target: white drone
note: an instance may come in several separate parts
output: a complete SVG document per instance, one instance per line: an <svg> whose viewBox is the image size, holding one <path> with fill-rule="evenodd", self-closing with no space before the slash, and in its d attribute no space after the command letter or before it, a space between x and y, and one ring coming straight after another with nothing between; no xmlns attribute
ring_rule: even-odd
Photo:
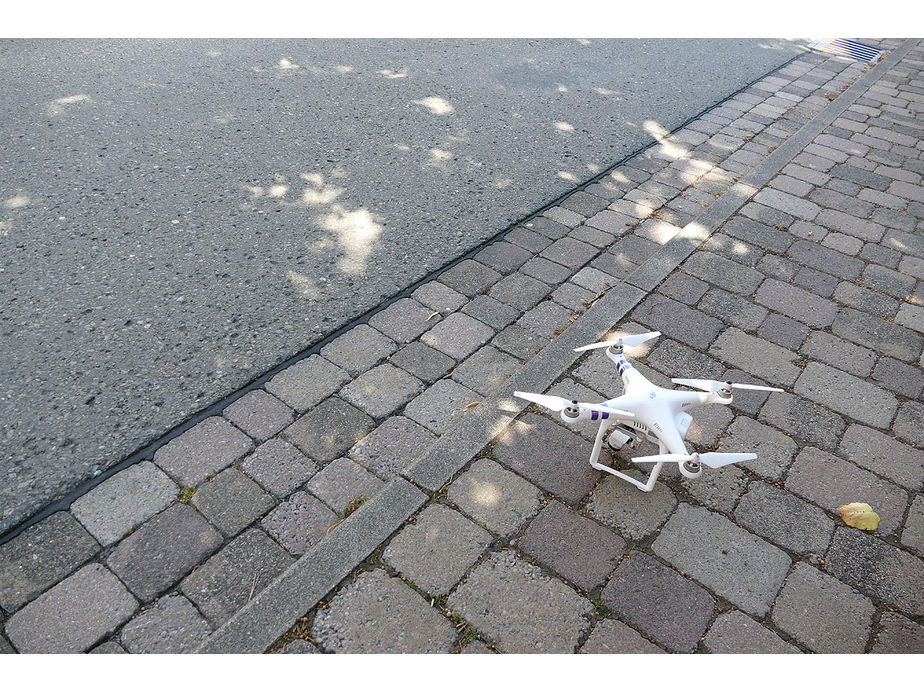
<svg viewBox="0 0 924 693"><path fill-rule="evenodd" d="M688 453L683 440L693 419L686 411L695 406L716 403L727 405L732 403L732 389L745 389L783 392L779 388L702 379L673 378L672 382L702 391L667 389L654 385L629 363L623 354L623 346L636 346L659 336L661 332L651 332L588 345L573 350L578 352L607 347L606 356L615 363L624 384L624 394L599 404L584 403L562 397L516 391L514 395L558 412L566 423L600 419L600 424L590 459L591 467L625 479L645 492L652 491L664 463L678 463L681 474L693 480L703 473L702 465L714 468L757 458L754 453ZM598 462L605 431L614 423L615 428L608 438L609 446L616 450L626 446L635 448L641 436L660 445L659 454L632 458L635 463L655 462L646 484Z"/></svg>

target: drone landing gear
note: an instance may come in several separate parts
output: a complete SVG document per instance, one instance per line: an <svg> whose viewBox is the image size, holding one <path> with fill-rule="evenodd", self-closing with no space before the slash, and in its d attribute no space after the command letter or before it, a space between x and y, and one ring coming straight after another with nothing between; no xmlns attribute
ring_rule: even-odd
<svg viewBox="0 0 924 693"><path fill-rule="evenodd" d="M590 458L590 465L595 469L614 475L631 483L643 491L649 492L653 489L664 463L659 461L652 469L647 482L643 483L617 470L613 469L598 462L605 433L609 423L608 421L601 421ZM610 437L609 445L617 449L612 442L619 442L622 438L626 438L619 447L625 444L631 437L617 428ZM660 445L660 454L667 452L663 445ZM635 439L633 439L633 447Z"/></svg>

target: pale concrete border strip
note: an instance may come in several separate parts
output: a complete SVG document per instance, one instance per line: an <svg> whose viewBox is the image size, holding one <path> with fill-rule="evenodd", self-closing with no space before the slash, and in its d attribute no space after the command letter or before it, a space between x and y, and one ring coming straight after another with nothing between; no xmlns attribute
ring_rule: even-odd
<svg viewBox="0 0 924 693"><path fill-rule="evenodd" d="M544 391L578 358L572 348L599 340L734 213L886 71L908 53L917 42L909 39L862 77L771 154L627 278L600 298L578 321L524 366L523 370L505 384L503 391L462 416L453 429L445 434L404 472L403 476L426 489L436 491L516 418L528 404L511 396L514 390ZM289 568L213 634L196 652L201 653L262 653L271 645L300 617L306 613L429 499L427 495L400 477L391 482L334 531Z"/></svg>

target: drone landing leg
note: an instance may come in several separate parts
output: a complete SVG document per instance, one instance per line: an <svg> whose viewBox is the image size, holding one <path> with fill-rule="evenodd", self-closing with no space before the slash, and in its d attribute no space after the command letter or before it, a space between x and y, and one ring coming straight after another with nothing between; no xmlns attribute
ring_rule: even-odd
<svg viewBox="0 0 924 693"><path fill-rule="evenodd" d="M641 482L619 471L601 464L598 461L602 446L602 444L609 421L601 421L590 458L590 465L595 469L614 475L631 483L643 491L650 492L654 486L664 463L660 462L656 463L652 470L646 483ZM661 455L665 452L663 446L661 446Z"/></svg>

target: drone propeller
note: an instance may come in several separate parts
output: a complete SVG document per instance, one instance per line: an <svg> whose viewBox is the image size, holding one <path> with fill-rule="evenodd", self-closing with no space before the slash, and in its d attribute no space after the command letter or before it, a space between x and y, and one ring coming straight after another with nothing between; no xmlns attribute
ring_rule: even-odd
<svg viewBox="0 0 924 693"><path fill-rule="evenodd" d="M541 405L555 412L559 412L568 407L572 407L576 404L579 408L594 411L605 412L621 416L625 418L634 418L634 414L628 411L615 408L602 404L595 404L576 402L559 396L538 394L517 391L513 393L516 396Z"/></svg>
<svg viewBox="0 0 924 693"><path fill-rule="evenodd" d="M731 464L749 460L756 459L757 455L752 453L728 453L710 452L708 453L693 453L689 455L673 454L663 454L639 457L632 458L633 462L674 462L681 463L691 461L695 463L701 463L711 468L716 468Z"/></svg>
<svg viewBox="0 0 924 693"><path fill-rule="evenodd" d="M615 346L636 346L661 335L661 332L651 332L635 335L631 335L607 341L587 345L573 349L576 352L581 352L593 349Z"/></svg>
<svg viewBox="0 0 924 693"><path fill-rule="evenodd" d="M708 392L715 392L726 389L734 388L738 389L783 392L783 390L779 388L741 383L735 383L704 379L693 379L673 378L672 382Z"/></svg>

